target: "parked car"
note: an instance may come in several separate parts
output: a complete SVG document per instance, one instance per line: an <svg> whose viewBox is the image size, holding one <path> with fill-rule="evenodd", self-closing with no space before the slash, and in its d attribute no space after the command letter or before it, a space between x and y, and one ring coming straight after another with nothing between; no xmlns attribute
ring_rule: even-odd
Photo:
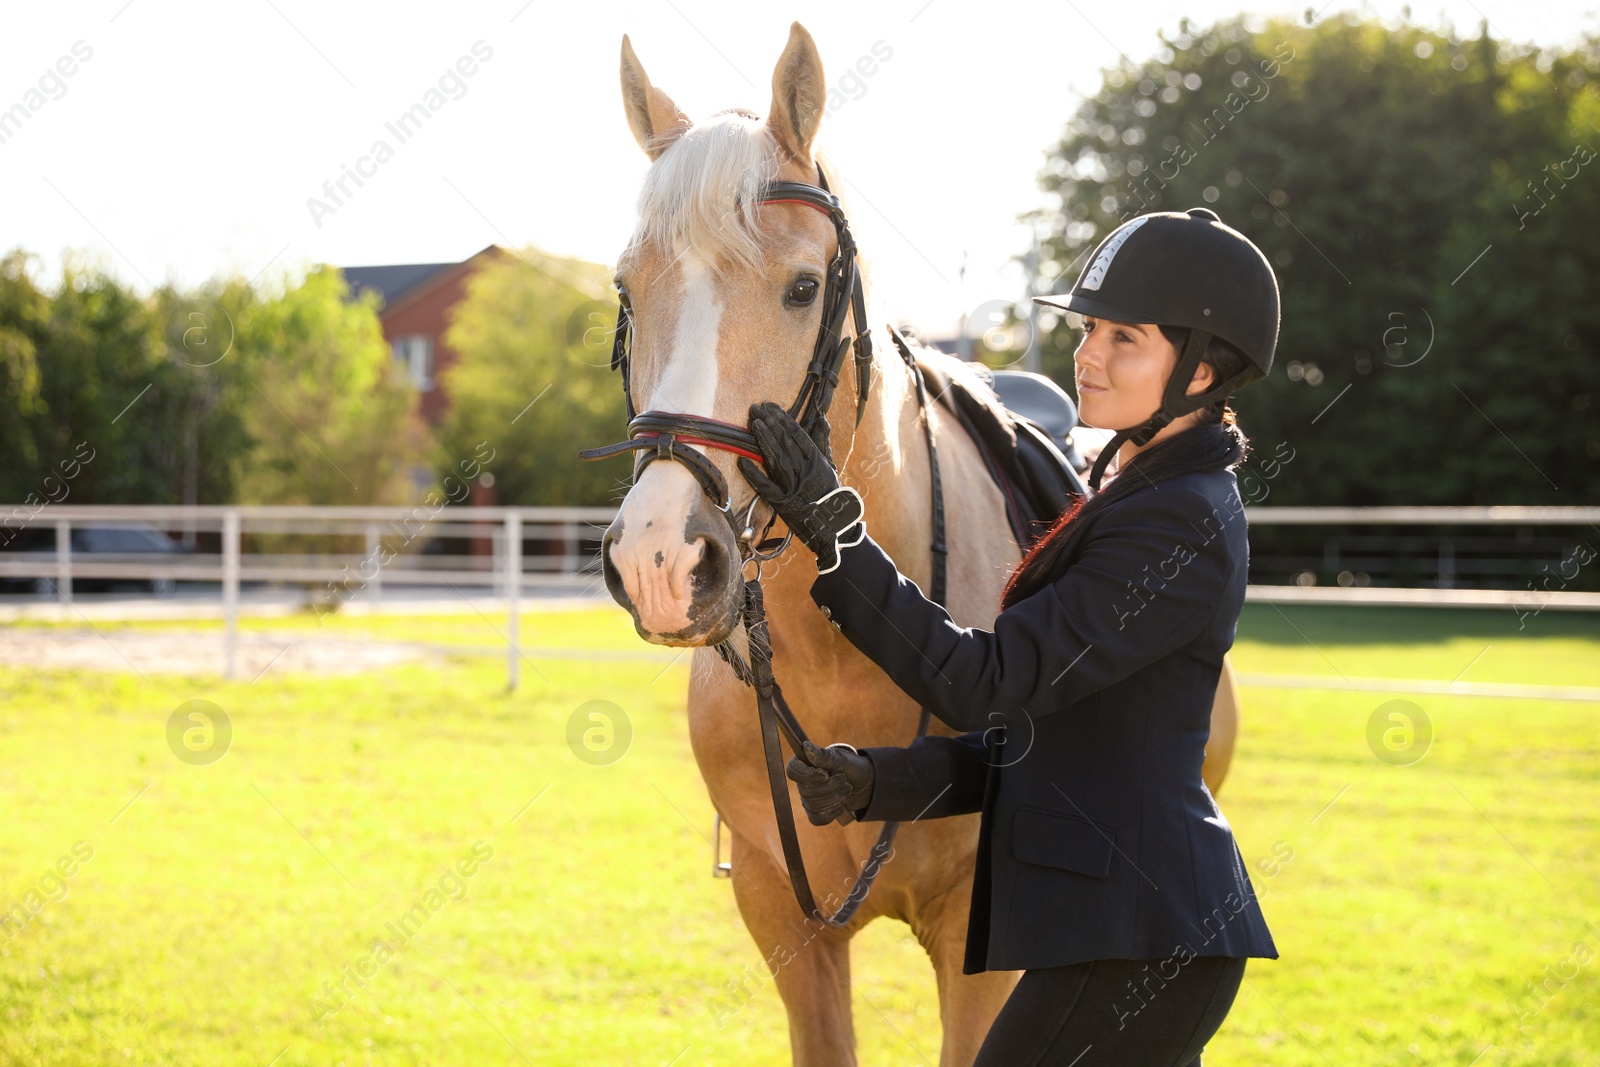
<svg viewBox="0 0 1600 1067"><path fill-rule="evenodd" d="M150 524L128 522L115 525L75 526L70 530L70 552L74 560L86 559L99 563L134 563L155 561L155 557L191 554L193 550L175 541ZM9 542L0 544L0 558L46 562L55 561L56 533L53 523L42 523L21 529ZM170 578L136 579L79 577L74 575L72 585L75 592L101 591L132 586L160 596L172 595L176 582ZM41 596L56 596L55 577L46 577L22 577L0 576L0 589L31 591Z"/></svg>

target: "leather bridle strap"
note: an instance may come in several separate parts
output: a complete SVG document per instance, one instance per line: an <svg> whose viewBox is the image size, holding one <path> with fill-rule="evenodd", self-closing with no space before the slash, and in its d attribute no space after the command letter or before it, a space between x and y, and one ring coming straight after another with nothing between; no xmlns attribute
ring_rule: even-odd
<svg viewBox="0 0 1600 1067"><path fill-rule="evenodd" d="M929 458L932 506L931 527L932 538L930 546L933 564L930 585L930 599L942 606L946 601L946 580L948 548L946 538L946 521L942 481L931 415L932 405L927 391L924 377L911 352L909 346L897 329L890 325L889 330L893 341L911 372L915 384Z"/></svg>
<svg viewBox="0 0 1600 1067"><path fill-rule="evenodd" d="M854 350L857 385L856 426L862 421L871 391L872 334L866 326L864 290L859 270L857 249L839 201L827 188L826 178L818 166L818 185L783 181L768 182L761 204L800 204L827 214L835 229L838 245L824 281L822 317L814 352L788 414L811 432L829 409L846 351ZM695 414L654 411L636 413L631 395L630 314L625 298L619 305L610 366L621 373L628 418L629 441L580 451L583 460L597 460L629 451L646 451L635 464L635 475L655 458L671 458L684 462L725 512L732 507L721 476L709 476L702 465L687 457L696 452L690 445L726 450L761 461L759 448L748 428ZM854 338L843 336L845 317L853 314ZM659 439L670 434L671 440L662 445Z"/></svg>
<svg viewBox="0 0 1600 1067"><path fill-rule="evenodd" d="M869 893L890 852L900 824L894 821L885 823L843 902L830 916L821 909L811 889L800 846L785 773L786 764L779 739L780 730L792 751L803 760L807 735L784 698L771 670L771 649L759 578L746 582L744 613L749 654L749 676L745 679L756 691L762 745L779 837L792 890L804 916L838 929L847 926ZM930 721L927 709L922 710L916 737L925 736Z"/></svg>
<svg viewBox="0 0 1600 1067"><path fill-rule="evenodd" d="M822 323L812 359L796 399L790 407L789 414L808 429L812 420L828 412L846 349L854 347L858 385L856 420L858 427L863 417L870 392L872 347L870 330L866 326L864 289L860 275L857 248L838 200L828 189L824 174L818 167L818 186L792 182L773 182L768 185L762 204L792 203L808 206L827 214L835 228L838 245L824 284ZM853 342L843 337L845 315L852 314L856 330Z"/></svg>
<svg viewBox="0 0 1600 1067"><path fill-rule="evenodd" d="M742 618L747 638L748 661L742 660L726 641L714 647L741 680L755 689L766 770L780 842L791 887L804 915L834 928L846 927L864 900L891 851L900 823L886 821L841 906L830 916L819 907L809 883L791 804L779 733L795 755L804 760L805 731L789 707L771 670L771 646L759 576L746 581ZM931 419L931 405L920 369L904 339L891 329L891 334L915 381L929 454L933 528L931 598L942 606L946 603L947 577L946 522L941 473ZM915 740L925 736L932 720L926 706L921 711ZM853 820L848 814L839 820L846 825Z"/></svg>

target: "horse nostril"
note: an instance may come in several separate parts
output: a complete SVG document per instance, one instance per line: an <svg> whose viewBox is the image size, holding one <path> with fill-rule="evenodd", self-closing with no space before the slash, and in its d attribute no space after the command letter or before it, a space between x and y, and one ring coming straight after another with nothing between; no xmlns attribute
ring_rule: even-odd
<svg viewBox="0 0 1600 1067"><path fill-rule="evenodd" d="M620 518L603 535L600 553L604 584L616 603L625 608L631 608L632 603L620 573L613 562L611 552L614 544L621 540L621 522Z"/></svg>
<svg viewBox="0 0 1600 1067"><path fill-rule="evenodd" d="M716 537L698 537L695 542L701 547L701 555L690 576L691 597L697 602L704 596L718 596L727 584L729 556L725 548Z"/></svg>

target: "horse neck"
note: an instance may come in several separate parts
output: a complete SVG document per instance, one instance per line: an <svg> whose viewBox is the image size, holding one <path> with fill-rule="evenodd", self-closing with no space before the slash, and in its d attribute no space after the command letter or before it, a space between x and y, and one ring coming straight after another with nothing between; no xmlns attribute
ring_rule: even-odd
<svg viewBox="0 0 1600 1067"><path fill-rule="evenodd" d="M869 532L893 559L909 561L918 548L920 524L907 519L928 514L931 497L922 415L912 374L885 330L874 334L875 348L873 396L840 472L843 481L859 490L866 504ZM919 550L927 552L925 540Z"/></svg>

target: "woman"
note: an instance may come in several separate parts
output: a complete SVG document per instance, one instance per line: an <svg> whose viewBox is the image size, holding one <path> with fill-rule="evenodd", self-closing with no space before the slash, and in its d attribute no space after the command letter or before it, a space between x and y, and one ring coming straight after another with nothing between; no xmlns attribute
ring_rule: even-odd
<svg viewBox="0 0 1600 1067"><path fill-rule="evenodd" d="M821 448L776 404L750 409L767 470L741 458L741 470L820 561L811 596L850 641L960 736L926 736L906 748L808 747L788 768L811 819L911 820L983 812L964 971L1025 970L978 1054L978 1067L1037 1065L1191 1067L1233 1003L1248 957L1278 957L1233 836L1200 775L1213 696L1244 598L1248 555L1245 521L1233 471L1247 448L1226 401L1230 392L1267 374L1277 342L1279 307L1276 279L1259 249L1205 208L1137 217L1107 236L1068 295L1039 301L1083 315L1084 338L1074 355L1081 417L1088 424L1117 431L1091 471L1092 498L1079 502L1034 545L1008 581L993 631L959 627L907 579L865 532L864 509ZM1119 473L1100 491L1101 478L1114 455Z"/></svg>

